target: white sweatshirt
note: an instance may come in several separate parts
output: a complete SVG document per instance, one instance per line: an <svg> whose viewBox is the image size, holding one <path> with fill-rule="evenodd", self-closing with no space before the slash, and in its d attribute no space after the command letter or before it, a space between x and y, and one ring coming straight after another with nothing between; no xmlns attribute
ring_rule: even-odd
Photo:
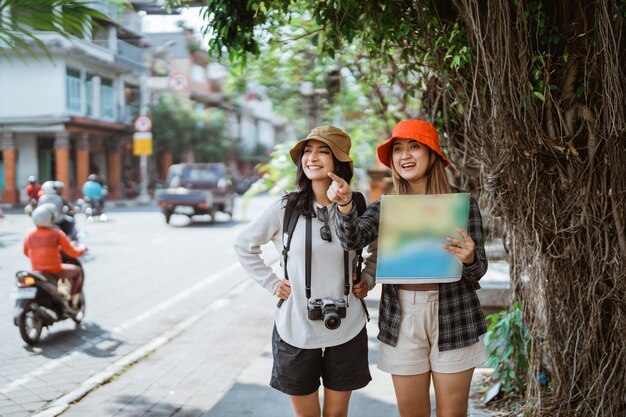
<svg viewBox="0 0 626 417"><path fill-rule="evenodd" d="M366 322L366 314L361 302L350 290L348 298L349 305L338 329L330 330L325 327L323 320L312 320L308 318L305 288L305 235L306 219L300 216L292 237L287 263L292 295L280 307L275 309L275 324L280 337L289 344L299 348L313 349L339 345L352 339L361 331ZM282 236L284 212L284 203L282 199L273 203L259 218L248 224L235 240L235 251L241 264L248 275L273 295L282 277L277 276L261 257L261 246L271 241L281 255L283 246ZM336 204L328 205L330 229L333 234L331 243L321 239L320 230L324 223L317 218L312 218L311 299L330 297L336 299L345 299L344 290L344 269L343 250L335 233L333 224L336 214ZM366 261L362 277L368 284L369 289L374 286L375 264L375 256L370 256ZM355 252L349 251L351 284L352 271ZM316 210L321 205L315 204Z"/></svg>

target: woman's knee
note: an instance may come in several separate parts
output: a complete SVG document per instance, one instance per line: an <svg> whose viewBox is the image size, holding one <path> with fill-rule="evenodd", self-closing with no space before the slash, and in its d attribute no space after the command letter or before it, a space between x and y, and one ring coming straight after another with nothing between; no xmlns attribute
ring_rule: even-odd
<svg viewBox="0 0 626 417"><path fill-rule="evenodd" d="M437 414L436 412L437 417L467 417L467 408L463 409L465 410L456 409L458 410L449 410L441 411L437 410Z"/></svg>
<svg viewBox="0 0 626 417"><path fill-rule="evenodd" d="M323 417L347 417L348 413L348 409L347 408L343 409L327 409L325 408L323 412Z"/></svg>
<svg viewBox="0 0 626 417"><path fill-rule="evenodd" d="M430 407L422 407L419 409L417 409L409 407L399 407L399 411L400 417L430 417L431 413L430 412Z"/></svg>
<svg viewBox="0 0 626 417"><path fill-rule="evenodd" d="M326 388L325 387L324 396L323 412L322 413L323 417L347 417L348 413L349 403L352 392L350 391L337 391Z"/></svg>

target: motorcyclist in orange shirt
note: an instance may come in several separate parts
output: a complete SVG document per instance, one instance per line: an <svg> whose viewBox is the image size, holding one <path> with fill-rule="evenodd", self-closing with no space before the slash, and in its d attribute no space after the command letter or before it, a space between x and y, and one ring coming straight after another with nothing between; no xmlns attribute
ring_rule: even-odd
<svg viewBox="0 0 626 417"><path fill-rule="evenodd" d="M87 250L83 245L75 246L60 229L54 227L54 221L56 213L56 207L52 204L44 204L33 210L32 217L36 228L28 232L24 240L23 249L25 255L31 260L32 270L53 274L70 280L72 284L70 294L73 308L77 307L79 295L82 289L83 281L82 269L77 265L62 263L61 250L71 257L79 257Z"/></svg>

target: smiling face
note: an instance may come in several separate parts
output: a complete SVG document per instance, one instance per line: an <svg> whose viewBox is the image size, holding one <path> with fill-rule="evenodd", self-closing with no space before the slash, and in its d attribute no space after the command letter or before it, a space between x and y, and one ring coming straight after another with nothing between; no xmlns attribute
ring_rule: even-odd
<svg viewBox="0 0 626 417"><path fill-rule="evenodd" d="M429 148L425 145L414 140L398 138L394 140L392 148L392 162L395 169L401 177L410 183L420 182L426 180L425 175L428 170L431 153Z"/></svg>
<svg viewBox="0 0 626 417"><path fill-rule="evenodd" d="M333 154L330 147L324 143L320 141L312 139L307 142L304 148L303 154L301 159L303 171L307 177L312 181L318 180L331 181L327 174L333 172L335 167L334 164Z"/></svg>

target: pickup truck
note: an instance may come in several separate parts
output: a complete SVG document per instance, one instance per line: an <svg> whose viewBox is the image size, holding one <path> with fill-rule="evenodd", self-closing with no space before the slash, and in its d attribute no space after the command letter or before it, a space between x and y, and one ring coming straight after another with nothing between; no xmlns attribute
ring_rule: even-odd
<svg viewBox="0 0 626 417"><path fill-rule="evenodd" d="M195 215L211 215L211 221L215 221L215 216L218 211L226 214L232 217L234 204L235 192L232 177L223 163L184 163L170 166L167 178L167 188L157 193L157 201L165 217L166 223L170 224L170 219L173 213L187 215L190 219Z"/></svg>

